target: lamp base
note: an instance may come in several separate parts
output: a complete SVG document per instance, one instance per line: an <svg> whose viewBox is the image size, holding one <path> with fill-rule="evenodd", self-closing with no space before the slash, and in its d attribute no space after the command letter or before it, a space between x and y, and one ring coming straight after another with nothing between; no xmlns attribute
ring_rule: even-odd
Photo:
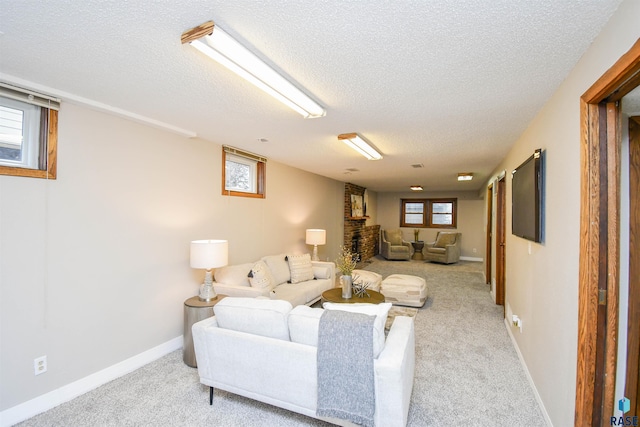
<svg viewBox="0 0 640 427"><path fill-rule="evenodd" d="M217 295L211 284L207 284L203 283L200 287L199 298L200 301L208 302L217 299Z"/></svg>
<svg viewBox="0 0 640 427"><path fill-rule="evenodd" d="M319 261L318 250L317 245L314 245L313 251L311 259L313 261Z"/></svg>

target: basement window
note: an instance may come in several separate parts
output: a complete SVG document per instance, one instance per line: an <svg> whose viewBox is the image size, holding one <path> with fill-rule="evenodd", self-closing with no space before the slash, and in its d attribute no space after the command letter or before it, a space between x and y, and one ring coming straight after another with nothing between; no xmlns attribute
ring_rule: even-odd
<svg viewBox="0 0 640 427"><path fill-rule="evenodd" d="M57 137L57 131L59 100L0 82L0 175L20 176L52 179L56 179Z"/></svg>
<svg viewBox="0 0 640 427"><path fill-rule="evenodd" d="M450 199L401 199L401 212L400 227L427 228L457 228L457 199L452 198Z"/></svg>
<svg viewBox="0 0 640 427"><path fill-rule="evenodd" d="M227 146L223 146L223 173L222 180L223 184L222 195L259 198L265 198L266 158L258 155Z"/></svg>

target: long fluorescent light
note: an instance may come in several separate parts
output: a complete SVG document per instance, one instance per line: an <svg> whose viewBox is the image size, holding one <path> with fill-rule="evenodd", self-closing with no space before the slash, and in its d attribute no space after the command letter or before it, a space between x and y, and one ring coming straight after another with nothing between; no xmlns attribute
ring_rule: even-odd
<svg viewBox="0 0 640 427"><path fill-rule="evenodd" d="M213 21L209 21L182 34L181 40L183 44L188 43L200 51L229 69L307 118L323 117L326 113L325 109L266 64L250 51L231 37L218 26L214 25Z"/></svg>
<svg viewBox="0 0 640 427"><path fill-rule="evenodd" d="M382 155L369 145L370 144L366 141L356 133L350 133L338 135L338 139L345 143L350 147L370 160L379 160L383 158Z"/></svg>

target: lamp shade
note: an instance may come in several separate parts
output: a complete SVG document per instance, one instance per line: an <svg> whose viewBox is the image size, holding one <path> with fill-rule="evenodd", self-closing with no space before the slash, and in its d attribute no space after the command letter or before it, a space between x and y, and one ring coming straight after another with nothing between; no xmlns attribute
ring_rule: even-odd
<svg viewBox="0 0 640 427"><path fill-rule="evenodd" d="M190 243L190 264L191 268L209 269L225 266L228 264L228 240L197 240Z"/></svg>
<svg viewBox="0 0 640 427"><path fill-rule="evenodd" d="M322 229L306 229L306 244L315 245L324 245L326 242L326 230Z"/></svg>

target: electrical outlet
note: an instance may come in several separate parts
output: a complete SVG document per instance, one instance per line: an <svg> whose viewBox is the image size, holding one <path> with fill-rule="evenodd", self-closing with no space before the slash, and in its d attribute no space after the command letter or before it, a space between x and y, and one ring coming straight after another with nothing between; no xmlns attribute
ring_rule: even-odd
<svg viewBox="0 0 640 427"><path fill-rule="evenodd" d="M512 318L512 323L514 327L518 327L520 331L521 334L522 332L522 319L518 318L520 317L516 315L513 315Z"/></svg>
<svg viewBox="0 0 640 427"><path fill-rule="evenodd" d="M477 249L475 248L473 248L472 251L473 253L477 253Z"/></svg>
<svg viewBox="0 0 640 427"><path fill-rule="evenodd" d="M47 355L34 359L34 375L39 375L44 373L47 372Z"/></svg>

